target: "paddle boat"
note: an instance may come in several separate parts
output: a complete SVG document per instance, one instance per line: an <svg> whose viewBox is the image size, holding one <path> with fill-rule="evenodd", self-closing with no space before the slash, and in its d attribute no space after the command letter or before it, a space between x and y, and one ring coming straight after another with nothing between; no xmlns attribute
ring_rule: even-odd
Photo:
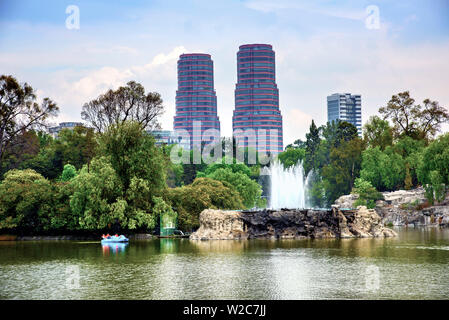
<svg viewBox="0 0 449 320"><path fill-rule="evenodd" d="M120 236L117 234L113 236L112 236L108 234L106 235L102 235L102 239L101 242L102 244L113 243L122 243L129 242L129 239L124 236L125 235L120 235Z"/></svg>

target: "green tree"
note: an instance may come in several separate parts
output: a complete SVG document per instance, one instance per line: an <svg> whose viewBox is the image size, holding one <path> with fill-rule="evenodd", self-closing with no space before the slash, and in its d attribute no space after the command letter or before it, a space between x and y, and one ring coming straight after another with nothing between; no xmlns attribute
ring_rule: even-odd
<svg viewBox="0 0 449 320"><path fill-rule="evenodd" d="M407 136L417 140L427 140L431 138L440 130L441 124L449 121L449 114L444 107L439 106L438 102L427 99L423 100L423 106L415 104L415 100L410 95L409 91L406 91L393 96L386 106L379 109L379 113L383 115L384 119L388 119L392 121L394 126L393 129L396 137Z"/></svg>
<svg viewBox="0 0 449 320"><path fill-rule="evenodd" d="M184 185L188 185L192 183L195 179L197 176L197 172L202 172L206 169L208 165L204 162L199 149L195 148L193 148L190 152L190 160L186 163L182 163L183 169L183 177L182 177ZM195 162L199 162L195 160L200 158L199 163L195 163Z"/></svg>
<svg viewBox="0 0 449 320"><path fill-rule="evenodd" d="M75 166L76 169L81 169L84 164L90 164L90 162L95 155L98 146L93 129L82 126L77 126L72 130L68 129L64 129L59 132L58 138L54 140L54 148L60 152L62 156L63 162L65 164L69 163Z"/></svg>
<svg viewBox="0 0 449 320"><path fill-rule="evenodd" d="M253 180L250 179L246 174L239 172L233 172L231 168L220 168L207 175L208 179L209 178L223 182L226 182L234 188L240 195L242 199L245 208L252 208L260 203L260 197L262 193L262 190L259 184Z"/></svg>
<svg viewBox="0 0 449 320"><path fill-rule="evenodd" d="M54 180L61 176L65 164L72 164L77 170L81 169L84 164L88 165L95 154L97 147L97 142L92 129L81 126L77 126L72 130L68 129L64 129L60 131L57 139L53 139L41 134L39 140L41 145L38 154L22 162L19 168L31 168L50 180Z"/></svg>
<svg viewBox="0 0 449 320"><path fill-rule="evenodd" d="M40 222L44 231L50 230L59 232L59 233L75 231L80 229L79 224L79 216L71 211L70 204L70 199L73 194L73 184L66 182L56 182L51 184L51 195L48 200L41 203L41 209L39 213Z"/></svg>
<svg viewBox="0 0 449 320"><path fill-rule="evenodd" d="M110 126L99 138L99 153L109 157L112 166L121 180L124 190L126 190L130 187L131 181L134 177L148 181L151 191L150 203L153 196L157 196L161 194L166 186L166 180L163 153L155 144L153 136L145 132L140 124L136 122L128 121Z"/></svg>
<svg viewBox="0 0 449 320"><path fill-rule="evenodd" d="M239 194L230 184L208 178L197 178L192 184L177 188L172 188L167 190L167 196L174 210L178 212L178 226L181 230L190 231L199 227L199 214L205 209L214 209L235 210L245 207Z"/></svg>
<svg viewBox="0 0 449 320"><path fill-rule="evenodd" d="M387 146L391 146L393 143L393 131L388 122L388 121L384 120L377 116L371 116L368 121L363 127L363 136L364 140L368 147L375 148L373 147L378 147L384 151Z"/></svg>
<svg viewBox="0 0 449 320"><path fill-rule="evenodd" d="M212 174L219 169L230 169L234 173L241 173L249 177L255 174L248 166L243 163L239 163L235 158L222 157L218 162L212 163L207 166L203 172L201 171L197 173L197 177L202 177L207 176Z"/></svg>
<svg viewBox="0 0 449 320"><path fill-rule="evenodd" d="M370 182L375 188L381 191L395 190L403 186L405 178L405 166L404 161L400 155L392 150L391 147L387 147L385 151L381 151L379 147L365 149L362 154L362 168L360 173L360 177L365 180Z"/></svg>
<svg viewBox="0 0 449 320"><path fill-rule="evenodd" d="M320 133L313 120L312 119L312 123L309 129L309 133L306 134L306 140L305 159L304 168L306 173L313 169L316 169L317 159L317 151L319 147L321 139L320 138Z"/></svg>
<svg viewBox="0 0 449 320"><path fill-rule="evenodd" d="M84 104L81 115L82 119L86 121L99 132L103 132L113 125L119 125L127 121L133 121L138 123L144 130L152 130L160 127L158 122L158 118L164 111L163 102L159 93L155 92L145 93L144 87L140 84L134 81L130 81L125 86L121 86L116 90L109 89L106 93L101 95L96 99Z"/></svg>
<svg viewBox="0 0 449 320"><path fill-rule="evenodd" d="M2 163L6 150L19 134L30 130L46 126L48 118L57 115L59 109L57 105L48 98L44 98L41 103L36 102L36 95L34 89L26 83L20 84L14 77L6 75L1 75L0 78L0 168L4 166Z"/></svg>
<svg viewBox="0 0 449 320"><path fill-rule="evenodd" d="M337 126L335 142L334 146L338 146L340 143L349 141L354 139L358 137L358 132L356 127L352 124L348 122L344 121L337 121Z"/></svg>
<svg viewBox="0 0 449 320"><path fill-rule="evenodd" d="M164 159L164 164L166 168L166 182L167 186L171 188L178 187L183 185L183 179L184 169L182 165L177 163L172 162L170 157L172 150L177 145L162 145L160 148L162 152ZM182 151L179 151L178 155L182 157Z"/></svg>
<svg viewBox="0 0 449 320"><path fill-rule="evenodd" d="M278 158L285 168L291 167L296 165L300 162L304 160L306 152L305 149L300 148L296 148L290 147L292 148L288 148L284 151L279 154L278 153Z"/></svg>
<svg viewBox="0 0 449 320"><path fill-rule="evenodd" d="M11 142L5 150L1 169L0 175L12 169L18 169L22 168L23 163L28 161L33 158L39 153L40 149L40 141L38 135L32 130L21 132L14 137Z"/></svg>
<svg viewBox="0 0 449 320"><path fill-rule="evenodd" d="M126 204L123 199L123 185L119 177L106 157L94 158L91 163L91 167L88 172L87 165L83 167L78 175L72 180L73 188L73 195L70 201L70 205L72 212L79 216L80 227L84 229L104 229L110 224L114 223L117 219L126 226L125 215Z"/></svg>
<svg viewBox="0 0 449 320"><path fill-rule="evenodd" d="M80 226L89 229L102 229L114 223L120 223L121 227L129 229L146 228L155 228L156 218L152 211L153 205L152 201L154 196L161 196L166 188L164 160L162 151L155 146L154 139L151 135L145 132L139 123L126 121L122 123L113 125L99 137L99 152L105 156L93 159L90 170L85 165L78 175L72 181L75 190L71 202L71 209L80 216Z"/></svg>
<svg viewBox="0 0 449 320"><path fill-rule="evenodd" d="M417 171L419 166L421 162L421 154L425 147L426 142L423 140L415 140L407 136L404 136L397 140L397 141L391 148L392 151L398 154L402 157L405 170L405 175L408 180L407 184L411 186L410 187L418 185Z"/></svg>
<svg viewBox="0 0 449 320"><path fill-rule="evenodd" d="M329 204L333 203L338 197L344 194L348 194L352 189L355 180L359 175L362 160L361 155L363 147L362 139L356 138L343 143L338 147L332 149L330 156L330 163L322 169L322 175L323 183L326 193L326 199Z"/></svg>
<svg viewBox="0 0 449 320"><path fill-rule="evenodd" d="M436 196L435 192L439 194L444 193L449 186L449 133L446 133L435 140L424 149L422 155L422 160L418 168L418 178L433 199ZM444 186L444 191L440 191L440 186Z"/></svg>
<svg viewBox="0 0 449 320"><path fill-rule="evenodd" d="M359 197L354 204L355 207L362 205L367 206L367 208L372 209L375 207L375 202L378 200L383 200L384 198L382 194L376 190L370 182L365 180L361 178L356 178L354 184L354 186L351 193L359 195Z"/></svg>
<svg viewBox="0 0 449 320"><path fill-rule="evenodd" d="M308 174L309 185L307 189L307 200L311 207L319 208L323 208L327 205L326 196L324 185L322 180L319 174L312 171Z"/></svg>
<svg viewBox="0 0 449 320"><path fill-rule="evenodd" d="M5 173L5 178L0 185L0 229L18 229L25 231L32 232L42 230L42 225L39 217L42 213L42 207L51 200L52 190L50 182L41 175L33 170L18 170L14 169Z"/></svg>
<svg viewBox="0 0 449 320"><path fill-rule="evenodd" d="M60 180L64 182L67 182L74 178L77 174L77 170L76 169L73 165L69 164L66 164L64 167Z"/></svg>

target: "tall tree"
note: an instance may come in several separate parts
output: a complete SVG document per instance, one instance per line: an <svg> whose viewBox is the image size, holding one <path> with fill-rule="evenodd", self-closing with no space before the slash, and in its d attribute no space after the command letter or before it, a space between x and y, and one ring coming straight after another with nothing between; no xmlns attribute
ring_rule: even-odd
<svg viewBox="0 0 449 320"><path fill-rule="evenodd" d="M409 91L406 91L393 96L386 106L379 109L379 113L383 114L384 119L390 119L394 125L393 129L396 137L404 136L408 136L414 139L430 139L440 130L441 124L449 121L449 114L444 107L439 106L438 102L427 99L423 100L424 106L416 105L414 99L410 97Z"/></svg>
<svg viewBox="0 0 449 320"><path fill-rule="evenodd" d="M306 134L306 149L305 166L305 171L308 172L313 169L316 168L317 164L317 151L321 140L320 137L320 131L317 127L314 122L314 120L313 119L309 129L309 133Z"/></svg>
<svg viewBox="0 0 449 320"><path fill-rule="evenodd" d="M42 128L47 126L47 121L49 117L56 116L59 110L58 105L48 98L44 98L42 103L38 103L34 89L26 83L20 84L14 77L7 75L0 75L0 163L2 162L6 150L18 134L34 129Z"/></svg>
<svg viewBox="0 0 449 320"><path fill-rule="evenodd" d="M11 169L16 169L20 167L22 163L34 157L39 153L40 147L40 143L39 138L33 130L22 132L15 136L9 146L5 149L4 153L4 158L2 164L1 172L3 173Z"/></svg>
<svg viewBox="0 0 449 320"><path fill-rule="evenodd" d="M336 133L335 146L341 145L339 144L345 142L346 142L354 139L358 137L358 132L356 127L352 124L348 122L344 121L338 121Z"/></svg>
<svg viewBox="0 0 449 320"><path fill-rule="evenodd" d="M104 132L110 125L122 123L128 120L137 122L146 130L152 130L160 128L158 121L158 117L164 112L163 102L159 93L155 92L145 93L144 87L140 84L134 81L129 81L125 87L121 86L115 91L111 89L83 106L81 114L82 119L86 121L99 132Z"/></svg>
<svg viewBox="0 0 449 320"><path fill-rule="evenodd" d="M385 150L386 146L391 146L393 142L393 133L392 129L389 124L388 121L384 120L377 116L372 116L364 126L363 129L363 137L366 144L370 147L374 147L378 146L381 150Z"/></svg>
<svg viewBox="0 0 449 320"><path fill-rule="evenodd" d="M326 199L329 204L333 203L338 197L344 194L348 194L352 190L355 179L359 176L362 160L361 155L363 148L363 142L359 137L345 142L344 142L338 147L332 149L330 156L330 163L322 169L322 174L323 182L326 193Z"/></svg>
<svg viewBox="0 0 449 320"><path fill-rule="evenodd" d="M437 101L432 101L429 99L425 99L423 102L424 106L419 115L420 125L420 139L426 139L434 137L437 132L439 132L441 124L449 121L449 114L446 108L440 106Z"/></svg>

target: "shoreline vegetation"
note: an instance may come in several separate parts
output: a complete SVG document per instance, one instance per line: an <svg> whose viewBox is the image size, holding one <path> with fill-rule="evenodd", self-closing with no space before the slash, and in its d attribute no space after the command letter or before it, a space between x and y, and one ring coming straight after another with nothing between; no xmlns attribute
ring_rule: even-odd
<svg viewBox="0 0 449 320"><path fill-rule="evenodd" d="M133 81L115 90L109 90L83 106L81 116L87 125L59 131L56 138L46 133L49 119L57 115L59 108L49 97L37 102L35 91L28 83L21 83L12 76L2 75L0 80L0 234L24 237L37 235L58 236L68 235L135 234L157 233L161 213L176 216L177 229L187 232L195 231L199 226L199 215L204 209L239 210L265 207L269 189L269 177L260 174L264 162L248 163L249 149L244 149L245 161L241 163L235 159L236 145L232 138L224 138L219 143L222 154L232 154L231 158L222 157L212 164L192 162L202 150L188 150L188 161L173 163L170 158L174 145L157 145L151 131L160 128L158 120L164 109L162 98L157 92L146 93L142 85ZM358 197L356 205L363 205L371 209L382 196L381 192L424 187L428 206L444 201L449 189L449 133L437 136L442 124L449 122L449 114L438 102L427 99L418 105L407 90L394 96L379 111L379 116L373 116L364 124L363 137L358 136L356 127L346 122L329 122L318 128L313 120L304 141L298 139L276 157L286 168L301 163L310 181L308 199L312 207L321 208L330 207L339 196L355 193Z"/></svg>

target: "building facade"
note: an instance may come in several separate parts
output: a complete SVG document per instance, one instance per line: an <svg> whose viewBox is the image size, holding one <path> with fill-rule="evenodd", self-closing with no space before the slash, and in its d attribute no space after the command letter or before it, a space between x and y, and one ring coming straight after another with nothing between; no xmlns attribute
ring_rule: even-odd
<svg viewBox="0 0 449 320"><path fill-rule="evenodd" d="M362 135L362 127L361 104L361 95L353 95L349 93L335 93L327 97L328 121L334 121L338 120L345 121L352 124L357 128L359 137Z"/></svg>
<svg viewBox="0 0 449 320"><path fill-rule="evenodd" d="M233 134L236 139L240 140L243 145L254 148L259 152L265 152L274 155L283 151L283 137L282 116L279 107L279 93L276 82L275 75L275 53L270 44L247 44L240 46L237 55L237 82L235 92L235 108L233 114Z"/></svg>
<svg viewBox="0 0 449 320"><path fill-rule="evenodd" d="M84 126L84 124L80 122L60 122L58 126L50 127L48 128L48 132L53 138L57 138L60 131L64 129L68 129L72 130L77 126Z"/></svg>
<svg viewBox="0 0 449 320"><path fill-rule="evenodd" d="M146 131L150 134L155 138L155 144L159 146L164 145L170 145L175 144L178 142L175 136L173 131L165 130L156 130L154 131Z"/></svg>
<svg viewBox="0 0 449 320"><path fill-rule="evenodd" d="M216 135L208 141L214 140L218 141L220 138L220 125L219 118L217 114L217 99L214 87L213 62L209 54L196 53L192 54L182 54L179 59L177 64L178 74L178 89L176 93L176 114L174 117L174 129L176 136L180 130L187 131L190 139L190 143L185 144L185 137L182 137L183 141L182 145L193 147L194 145L201 146L202 138L206 130L215 129Z"/></svg>

